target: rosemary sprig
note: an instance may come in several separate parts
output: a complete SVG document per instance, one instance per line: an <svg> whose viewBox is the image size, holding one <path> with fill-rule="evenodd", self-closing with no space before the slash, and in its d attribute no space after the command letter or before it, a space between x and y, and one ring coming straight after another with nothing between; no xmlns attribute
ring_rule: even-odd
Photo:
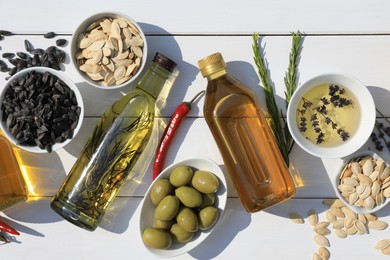
<svg viewBox="0 0 390 260"><path fill-rule="evenodd" d="M267 63L261 52L258 41L259 41L259 34L255 32L252 36L253 43L252 46L254 56L254 60L262 83L266 99L266 105L270 118L269 123L274 135L279 149L287 165L289 165L289 153L291 150L293 144L293 140L288 130L287 123L284 119L276 103L273 88L270 83L269 79ZM286 94L286 108L293 94L297 86L298 70L298 64L301 50L302 38L302 34L299 32L293 33L292 46L289 58L289 66L284 79L286 87L285 96Z"/></svg>
<svg viewBox="0 0 390 260"><path fill-rule="evenodd" d="M297 87L298 81L298 64L299 62L302 43L303 38L301 33L299 31L295 33L292 33L292 47L290 52L288 69L285 75L284 80L286 88L285 94L286 102L286 109L292 96Z"/></svg>
<svg viewBox="0 0 390 260"><path fill-rule="evenodd" d="M270 118L269 123L274 135L279 149L286 163L289 164L288 153L288 149L285 144L285 140L283 128L281 122L279 115L279 110L275 100L273 88L269 81L268 68L265 59L262 55L258 44L259 34L255 32L252 37L253 39L253 43L252 47L254 55L254 60L257 67L260 78L264 87L264 91L266 100L266 105Z"/></svg>
<svg viewBox="0 0 390 260"><path fill-rule="evenodd" d="M289 65L286 73L284 79L286 89L285 93L286 103L286 110L291 98L297 87L299 74L298 69L298 63L299 63L302 44L303 39L302 35L299 31L292 34L292 45L289 57ZM286 145L288 148L287 152L290 153L292 148L294 144L294 140L291 135L288 128L287 123L284 119L284 136L285 134Z"/></svg>

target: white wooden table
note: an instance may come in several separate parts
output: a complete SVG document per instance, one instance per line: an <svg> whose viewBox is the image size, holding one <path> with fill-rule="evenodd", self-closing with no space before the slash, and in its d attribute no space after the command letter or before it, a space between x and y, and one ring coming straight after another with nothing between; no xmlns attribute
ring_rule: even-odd
<svg viewBox="0 0 390 260"><path fill-rule="evenodd" d="M74 30L81 21L93 14L106 11L117 11L127 14L138 22L146 34L149 47L148 61L158 50L177 62L180 74L171 90L157 122L162 126L181 102L189 99L206 87L206 80L202 78L197 67L197 60L217 51L222 53L228 65L228 71L252 89L265 107L263 92L253 61L251 45L253 32L259 32L263 36L261 43L265 50L272 81L276 91L278 104L283 107L284 87L283 78L287 67L291 41L290 32L299 30L306 34L299 66L299 84L319 74L333 72L346 73L356 77L367 85L375 100L377 106L386 116L390 116L389 100L390 96L390 3L384 0L372 1L357 0L349 1L278 0L274 1L226 0L184 2L179 0L159 1L95 1L53 1L49 0L33 1L0 1L0 28L17 34L0 42L0 53L24 50L23 42L26 38L37 47L44 48L54 44L56 39L63 38L70 42ZM151 259L156 258L144 248L138 230L140 204L151 181L151 166L138 166L140 173L145 172L142 183L136 186L128 180L108 212L100 226L95 232L88 232L69 223L61 218L50 209L49 203L75 161L99 117L106 107L123 94L119 91L96 90L83 81L67 57L65 73L76 83L83 95L86 116L81 131L71 143L60 151L50 154L35 154L19 151L20 158L29 178L29 201L4 211L0 215L22 233L12 243L0 245L0 259ZM309 155L296 145L291 155L291 160L297 171L296 178L300 179L295 198L287 202L255 214L249 214L244 211L230 181L227 207L219 226L207 241L189 253L176 257L180 259L310 259L318 247L313 240L314 234L309 224L299 225L292 222L287 216L290 211L298 212L305 216L310 209L315 209L320 215L320 219L325 219L326 208L322 203L323 198L332 198L336 196L330 181L342 160L323 160ZM215 160L226 171L220 154L203 117L203 98L194 105L188 117L180 128L168 154L167 165L194 156L203 156ZM390 233L388 229L384 231L371 231L369 235L353 236L343 240L335 236L334 232L329 235L331 259L389 259L373 247L379 239L390 238ZM390 223L390 206L378 213L381 219ZM43 39L43 34L52 31L61 34L53 39ZM0 73L0 87L4 87L6 74ZM155 146L160 132L156 132L150 143ZM389 151L379 154L389 161ZM363 149L374 148L369 140ZM69 55L70 49L69 43L64 49ZM129 92L134 86L129 86L123 92Z"/></svg>

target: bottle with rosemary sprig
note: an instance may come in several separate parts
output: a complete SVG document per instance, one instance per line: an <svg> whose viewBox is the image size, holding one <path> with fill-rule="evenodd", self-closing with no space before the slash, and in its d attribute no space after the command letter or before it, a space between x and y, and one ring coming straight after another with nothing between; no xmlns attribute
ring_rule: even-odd
<svg viewBox="0 0 390 260"><path fill-rule="evenodd" d="M70 222L78 226L91 231L95 230L102 218L108 206L129 174L145 148L152 133L155 109L155 102L162 88L166 84L176 65L174 61L157 52L151 65L135 89L117 101L104 113L86 144L81 154L71 170L62 186L53 199L51 205L53 210Z"/></svg>

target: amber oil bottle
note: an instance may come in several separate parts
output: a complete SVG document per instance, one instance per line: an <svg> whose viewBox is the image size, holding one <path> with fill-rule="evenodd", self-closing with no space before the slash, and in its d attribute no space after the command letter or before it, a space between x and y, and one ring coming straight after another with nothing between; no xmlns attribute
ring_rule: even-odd
<svg viewBox="0 0 390 260"><path fill-rule="evenodd" d="M13 150L13 146L0 131L0 211L1 211L17 204L26 200L27 200L28 194L26 184L21 171L16 157Z"/></svg>
<svg viewBox="0 0 390 260"><path fill-rule="evenodd" d="M204 116L218 146L228 172L234 184L240 199L245 209L249 212L256 212L264 209L291 198L295 193L295 186L289 171L277 146L273 134L266 121L255 95L244 85L227 73L225 61L220 53L215 53L200 60L198 64L202 74L208 81L204 106Z"/></svg>

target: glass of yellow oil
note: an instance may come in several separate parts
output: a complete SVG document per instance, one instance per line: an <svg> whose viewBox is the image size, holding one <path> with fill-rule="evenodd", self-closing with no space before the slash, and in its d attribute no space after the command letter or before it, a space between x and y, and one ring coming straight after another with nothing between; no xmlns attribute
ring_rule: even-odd
<svg viewBox="0 0 390 260"><path fill-rule="evenodd" d="M296 143L305 151L317 157L324 158L342 158L352 154L362 147L370 137L375 124L376 112L374 100L370 92L366 86L358 80L351 76L342 74L324 74L315 77L309 80L296 89L289 103L287 111L287 121L290 132Z"/></svg>

